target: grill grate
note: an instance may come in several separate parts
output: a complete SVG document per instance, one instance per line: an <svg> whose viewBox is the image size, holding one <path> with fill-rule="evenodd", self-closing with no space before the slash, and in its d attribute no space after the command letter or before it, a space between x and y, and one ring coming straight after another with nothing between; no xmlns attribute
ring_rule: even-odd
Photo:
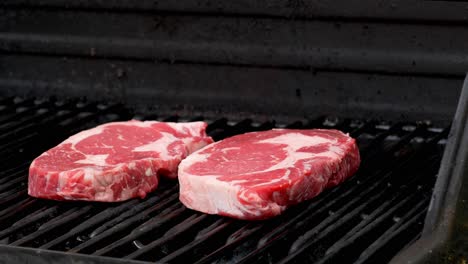
<svg viewBox="0 0 468 264"><path fill-rule="evenodd" d="M0 157L3 161L0 165L0 243L15 246L29 247L102 256L169 263L184 262L188 257L198 263L221 263L234 261L241 263L293 263L297 262L322 263L350 262L365 263L385 262L420 235L424 216L428 206L448 131L425 124L370 122L322 118L308 122L296 122L285 126L291 128L337 128L349 133L358 140L362 157L362 165L357 175L339 186L323 193L311 201L292 207L283 215L267 221L255 222L241 221L198 213L185 208L178 200L178 184L163 179L158 190L145 199L113 204L77 202L60 202L35 199L27 195L27 168L33 158L72 134L100 123L133 118L145 119L145 115L134 115L120 105L100 105L71 101L67 102L28 100L13 98L0 99ZM217 140L240 133L277 127L274 122L256 123L249 119L234 123L222 118L211 122L207 132ZM174 116L162 120L178 121L180 117ZM202 120L201 116L189 120Z"/></svg>

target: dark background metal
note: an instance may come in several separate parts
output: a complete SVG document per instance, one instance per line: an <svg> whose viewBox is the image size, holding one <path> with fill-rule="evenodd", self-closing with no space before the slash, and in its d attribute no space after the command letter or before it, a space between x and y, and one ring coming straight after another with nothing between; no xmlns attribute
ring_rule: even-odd
<svg viewBox="0 0 468 264"><path fill-rule="evenodd" d="M7 0L0 3L0 50L9 55L0 57L0 85L4 94L42 94L86 97L93 100L110 100L124 103L140 109L156 107L163 112L197 113L202 112L212 116L222 113L227 116L235 117L240 113L257 117L268 116L277 119L315 118L320 114L332 114L350 117L366 117L407 120L429 119L446 125L453 115L465 71L468 67L466 48L468 41L468 4L460 2L438 1L416 1L412 4L401 1L347 1L339 4L319 1L198 1L194 0L174 1L55 1Z"/></svg>
<svg viewBox="0 0 468 264"><path fill-rule="evenodd" d="M138 1L124 0L79 0L71 2L64 0L4 0L1 5L10 6L32 6L45 7L72 8L106 9L119 10L188 12L206 14L212 13L221 14L241 15L312 19L319 18L341 18L387 20L414 21L439 21L455 23L465 23L467 19L467 1L407 1L402 0L378 1L366 0L336 1L325 1L313 0L309 1L299 0L240 0L236 1L224 0L181 0L177 1L165 0L142 0Z"/></svg>

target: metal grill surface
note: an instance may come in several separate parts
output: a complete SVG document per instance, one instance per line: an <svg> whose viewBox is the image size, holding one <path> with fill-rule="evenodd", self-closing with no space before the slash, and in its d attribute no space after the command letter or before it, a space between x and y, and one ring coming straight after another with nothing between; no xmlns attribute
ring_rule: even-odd
<svg viewBox="0 0 468 264"><path fill-rule="evenodd" d="M390 260L396 253L419 237L444 147L448 130L434 127L426 123L398 123L331 118L324 118L287 124L277 124L273 121L259 123L249 119L234 121L225 119L207 120L209 135L218 140L237 134L280 127L297 128L335 128L349 133L358 140L362 159L361 167L357 174L339 186L324 192L316 198L293 207L280 216L267 221L253 222L241 221L199 213L185 208L178 200L178 184L174 181L163 181L156 191L143 200L137 199L119 203L60 202L37 199L27 196L27 179L28 167L33 158L76 132L106 122L132 119L151 119L171 121L203 120L203 117L162 117L150 114L133 113L119 105L102 105L75 101L59 102L53 99L43 100L4 98L0 100L0 221L0 244L111 257L122 259L169 263L191 262L202 263L343 263L383 263Z"/></svg>

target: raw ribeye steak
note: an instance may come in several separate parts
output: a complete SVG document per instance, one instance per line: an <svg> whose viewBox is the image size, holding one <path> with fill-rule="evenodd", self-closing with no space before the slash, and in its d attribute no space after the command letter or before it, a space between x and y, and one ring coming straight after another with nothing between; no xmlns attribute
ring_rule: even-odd
<svg viewBox="0 0 468 264"><path fill-rule="evenodd" d="M30 196L59 200L80 200L114 202L126 200L138 196L144 198L146 194L157 187L160 174L172 178L177 178L177 167L181 160L196 150L214 141L205 134L206 123L202 122L178 123L170 123L151 121L133 121L107 123L79 133L72 136L57 146L47 151L34 160L30 166L28 191Z"/></svg>
<svg viewBox="0 0 468 264"><path fill-rule="evenodd" d="M322 129L306 130L277 129L268 131L247 133L228 138L205 147L197 151L182 161L179 167L180 201L189 208L211 214L218 214L241 219L265 219L280 214L290 205L313 198L326 188L337 185L355 173L360 163L360 157L358 148L354 139L339 131Z"/></svg>

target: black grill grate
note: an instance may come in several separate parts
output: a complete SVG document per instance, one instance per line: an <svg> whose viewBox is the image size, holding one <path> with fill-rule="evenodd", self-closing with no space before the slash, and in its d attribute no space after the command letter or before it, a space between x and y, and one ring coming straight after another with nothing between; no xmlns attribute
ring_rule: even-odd
<svg viewBox="0 0 468 264"><path fill-rule="evenodd" d="M28 100L6 98L0 100L0 199L0 243L9 245L139 260L178 263L188 259L202 263L238 262L243 263L293 263L297 262L318 263L339 263L344 262L371 263L388 261L400 250L419 236L440 162L448 130L438 129L424 123L418 124L371 122L322 118L308 122L296 122L286 126L292 128L311 128L316 127L337 128L349 133L358 139L363 162L357 175L336 188L326 191L311 201L295 206L279 217L267 221L255 222L240 221L195 212L185 208L178 200L178 188L177 183L163 180L158 190L145 199L113 204L76 202L59 202L35 199L27 195L27 171L30 161L36 156L76 132L104 122L137 118L144 119L145 115L135 115L118 105L98 105L73 101L65 102ZM235 123L220 119L211 122L207 132L217 140L243 132L283 127L272 122L258 123L248 119ZM162 120L181 120L174 116ZM201 120L203 117L194 117L188 120Z"/></svg>

